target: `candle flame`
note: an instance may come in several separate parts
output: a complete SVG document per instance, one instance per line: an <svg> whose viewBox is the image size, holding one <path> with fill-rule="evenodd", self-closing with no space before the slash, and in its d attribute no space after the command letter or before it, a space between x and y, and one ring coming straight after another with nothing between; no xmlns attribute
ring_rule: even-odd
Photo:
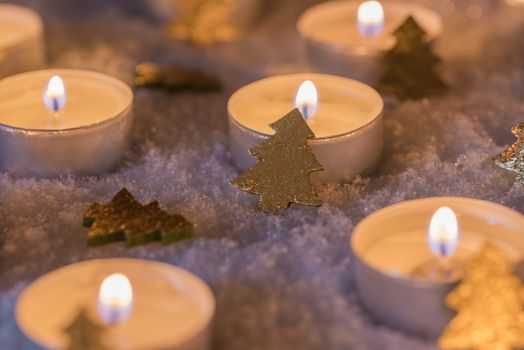
<svg viewBox="0 0 524 350"><path fill-rule="evenodd" d="M43 98L44 103L48 110L55 112L57 112L65 108L66 100L66 93L63 81L59 76L55 75L49 81L46 89L44 93Z"/></svg>
<svg viewBox="0 0 524 350"><path fill-rule="evenodd" d="M456 216L452 209L448 207L441 207L436 211L431 219L428 232L428 241L430 249L434 255L440 258L444 258L453 255L458 245L459 233L458 225Z"/></svg>
<svg viewBox="0 0 524 350"><path fill-rule="evenodd" d="M128 278L124 274L116 273L105 278L100 286L98 302L99 313L102 319L107 323L114 323L121 322L127 319L130 315L133 302L133 292L131 284Z"/></svg>
<svg viewBox="0 0 524 350"><path fill-rule="evenodd" d="M357 19L357 25L360 33L365 36L375 36L381 33L384 27L384 11L382 6L379 1L373 1L366 1L360 4L358 8Z"/></svg>
<svg viewBox="0 0 524 350"><path fill-rule="evenodd" d="M313 82L309 80L305 80L300 86L296 94L295 101L295 107L299 109L303 116L305 120L312 119L316 116L318 107L318 95L317 90Z"/></svg>

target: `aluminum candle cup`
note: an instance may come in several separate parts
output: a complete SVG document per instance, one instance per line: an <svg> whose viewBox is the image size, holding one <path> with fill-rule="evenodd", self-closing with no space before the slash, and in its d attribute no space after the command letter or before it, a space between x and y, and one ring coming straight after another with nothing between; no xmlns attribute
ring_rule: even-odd
<svg viewBox="0 0 524 350"><path fill-rule="evenodd" d="M412 272L433 259L426 238L429 220L438 208L445 206L450 208L456 213L460 230L460 236L454 257L455 261L461 264L467 260L469 256L475 253L488 241L498 246L515 262L521 261L524 255L524 216L506 207L493 203L474 199L453 197L437 197L403 202L375 212L359 223L352 234L351 245L355 258L354 271L359 292L363 305L381 322L408 332L434 337L438 336L454 315L444 304L445 297L457 284L458 280L439 283L412 277Z"/></svg>
<svg viewBox="0 0 524 350"><path fill-rule="evenodd" d="M234 160L243 171L255 164L255 159L249 155L248 150L273 135L274 131L268 125L281 118L293 109L297 91L304 81L311 80L318 91L318 110L316 116L306 121L317 137L308 143L325 171L312 173L313 182L343 182L358 174L367 174L375 169L380 159L383 146L383 100L374 89L362 83L341 77L319 74L293 74L267 78L250 84L236 91L228 101L230 147Z"/></svg>
<svg viewBox="0 0 524 350"><path fill-rule="evenodd" d="M81 309L85 309L93 321L106 325L103 341L110 349L156 350L205 350L210 348L211 328L215 307L214 297L208 286L200 279L187 271L168 264L134 259L100 259L70 265L51 272L40 278L23 291L17 302L15 313L18 326L27 337L35 343L47 349L65 349L69 339L63 331L74 319ZM100 300L104 301L104 290L117 280L102 286L114 273L127 276L132 289L132 310L123 308L122 311L129 314L118 323L108 322L100 306ZM129 301L129 293L121 294L120 302ZM110 297L112 293L108 291L105 295Z"/></svg>
<svg viewBox="0 0 524 350"><path fill-rule="evenodd" d="M45 62L42 21L38 14L31 9L15 5L7 4L0 4L0 77L42 67Z"/></svg>
<svg viewBox="0 0 524 350"><path fill-rule="evenodd" d="M78 70L55 69L29 72L13 76L0 80L0 170L8 171L16 175L50 177L65 174L96 174L111 170L118 162L127 146L132 123L132 107L133 95L131 89L124 83L112 77L100 73ZM52 91L48 85L51 77L56 75L62 79L62 91ZM42 101L45 94L51 94L47 101ZM54 112L55 102L59 110ZM51 95L58 94L56 98Z"/></svg>
<svg viewBox="0 0 524 350"><path fill-rule="evenodd" d="M381 54L395 46L395 39L392 34L409 15L413 16L418 23L427 33L427 38L431 43L442 34L442 18L438 13L428 8L413 3L400 1L383 1L383 21L375 23L376 27L384 26L381 31L363 30L366 26L361 25L366 19L357 17L361 1L343 0L340 1L328 1L312 7L301 16L297 24L297 28L305 42L306 48L311 64L321 71L345 76L370 83L376 82L381 72L381 68L378 60Z"/></svg>

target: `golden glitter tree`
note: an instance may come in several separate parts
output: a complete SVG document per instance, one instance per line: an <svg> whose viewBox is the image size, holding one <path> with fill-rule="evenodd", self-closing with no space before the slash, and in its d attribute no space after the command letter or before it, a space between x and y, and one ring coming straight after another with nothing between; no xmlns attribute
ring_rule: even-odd
<svg viewBox="0 0 524 350"><path fill-rule="evenodd" d="M426 33L418 24L413 17L409 16L406 21L393 33L396 39L396 45L381 57L381 62L384 67L384 73L377 83L377 87L380 91L392 94L396 96L401 100L412 99L416 100L434 95L438 95L446 91L447 87L438 74L435 67L440 63L440 58L433 53L430 45L426 40Z"/></svg>
<svg viewBox="0 0 524 350"><path fill-rule="evenodd" d="M123 187L113 198L109 204L93 203L88 209L84 216L84 226L90 228L88 235L88 245L95 246L124 240L128 246L135 246L154 241L161 241L164 245L191 237L194 229L193 224L179 214L169 215L162 209L157 201L152 202L143 206L127 189Z"/></svg>
<svg viewBox="0 0 524 350"><path fill-rule="evenodd" d="M65 328L65 332L69 338L69 343L65 350L109 350L102 340L105 331L105 327L92 320L89 316L86 310L82 309L72 323Z"/></svg>
<svg viewBox="0 0 524 350"><path fill-rule="evenodd" d="M264 212L276 213L288 207L292 203L317 206L322 204L314 187L310 181L310 173L323 170L306 142L315 136L305 121L298 109L294 110L270 126L276 131L274 136L250 149L250 154L257 159L257 163L250 169L231 181L233 185L247 192L260 195L260 207Z"/></svg>
<svg viewBox="0 0 524 350"><path fill-rule="evenodd" d="M519 278L512 274L513 264L498 248L491 244L486 244L484 248L467 263L463 280L459 286L449 294L446 300L446 305L457 312L456 316L445 329L438 342L441 349L446 350L507 350L518 349L524 346L524 288Z"/></svg>
<svg viewBox="0 0 524 350"><path fill-rule="evenodd" d="M171 24L169 28L170 34L175 38L189 41L200 46L210 46L220 42L225 42L237 40L241 35L241 30L239 26L233 19L236 8L236 0L176 0L176 4L178 9L178 15Z"/></svg>
<svg viewBox="0 0 524 350"><path fill-rule="evenodd" d="M503 168L514 172L518 174L516 181L517 181L524 185L524 149L523 145L524 141L524 122L521 122L513 127L511 130L513 134L517 137L517 141L506 150L492 160L496 163L495 164Z"/></svg>

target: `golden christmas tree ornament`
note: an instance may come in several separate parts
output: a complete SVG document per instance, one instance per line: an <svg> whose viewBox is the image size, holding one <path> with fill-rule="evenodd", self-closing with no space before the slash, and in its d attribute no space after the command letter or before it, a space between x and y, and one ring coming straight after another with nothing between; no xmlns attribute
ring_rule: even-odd
<svg viewBox="0 0 524 350"><path fill-rule="evenodd" d="M199 71L186 69L180 66L173 64L162 66L149 62L145 62L136 66L135 73L135 86L140 87L151 87L160 88L171 91L183 91L187 90L199 92L208 92L221 90L222 86L221 82L215 77Z"/></svg>
<svg viewBox="0 0 524 350"><path fill-rule="evenodd" d="M384 72L377 84L377 89L382 92L394 95L400 100L418 100L432 96L440 95L446 92L448 88L446 84L439 76L436 67L442 61L433 51L430 44L426 40L426 33L413 17L409 16L395 31L393 34L396 40L396 45L391 49L383 54L380 61L384 68Z"/></svg>
<svg viewBox="0 0 524 350"><path fill-rule="evenodd" d="M492 244L487 244L466 264L464 278L458 287L449 294L446 300L446 305L450 308L457 311L457 314L448 325L439 339L438 344L442 350L516 350L524 347L524 287L520 279L512 274L514 264L505 256L501 250Z"/></svg>
<svg viewBox="0 0 524 350"><path fill-rule="evenodd" d="M91 247L124 240L128 246L135 246L154 241L161 241L164 245L191 237L193 232L193 224L179 214L168 215L156 201L143 205L138 201L134 197L127 189L123 188L113 198L109 204L93 203L88 209L84 216L83 224L90 229L88 233L88 243Z"/></svg>
<svg viewBox="0 0 524 350"><path fill-rule="evenodd" d="M102 339L105 332L105 327L90 318L88 313L86 310L82 309L72 322L64 330L70 340L65 350L109 350L110 348L105 345Z"/></svg>
<svg viewBox="0 0 524 350"><path fill-rule="evenodd" d="M523 148L524 138L524 122L522 122L512 127L511 132L517 137L517 141L502 153L493 158L494 163L498 166L505 169L512 171L518 174L516 181L517 181L524 185L524 152Z"/></svg>
<svg viewBox="0 0 524 350"><path fill-rule="evenodd" d="M237 0L177 0L178 15L170 25L168 30L171 36L177 39L189 41L199 46L205 47L214 45L221 42L228 42L238 40L241 36L242 31L239 24L234 21L234 14L236 10Z"/></svg>
<svg viewBox="0 0 524 350"><path fill-rule="evenodd" d="M305 121L298 109L295 109L269 126L276 131L274 135L249 150L250 155L257 159L257 163L250 169L231 181L233 185L244 191L260 196L260 209L269 213L277 213L294 203L319 207L322 203L315 189L310 180L310 174L323 169L308 146L307 141L314 138L314 134Z"/></svg>

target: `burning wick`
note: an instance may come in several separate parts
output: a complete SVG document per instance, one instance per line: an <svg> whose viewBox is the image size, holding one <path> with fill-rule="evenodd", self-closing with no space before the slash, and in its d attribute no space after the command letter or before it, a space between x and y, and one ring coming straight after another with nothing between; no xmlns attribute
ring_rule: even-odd
<svg viewBox="0 0 524 350"><path fill-rule="evenodd" d="M299 109L303 116L305 120L309 120L314 118L316 116L318 108L318 95L317 90L313 82L309 80L305 80L300 86L296 94L294 106Z"/></svg>
<svg viewBox="0 0 524 350"><path fill-rule="evenodd" d="M457 219L453 210L447 207L440 207L434 214L430 222L428 233L428 242L430 249L443 266L447 266L449 262L449 258L453 255L457 248L459 233Z"/></svg>
<svg viewBox="0 0 524 350"><path fill-rule="evenodd" d="M52 112L56 116L58 116L59 112L65 108L66 102L66 94L64 84L62 80L59 76L55 75L49 81L46 89L43 96L43 100L44 104L48 110Z"/></svg>
<svg viewBox="0 0 524 350"><path fill-rule="evenodd" d="M361 35L366 36L376 36L383 32L384 26L384 11L382 6L379 1L366 1L361 3L358 9L357 18L357 26L359 31Z"/></svg>
<svg viewBox="0 0 524 350"><path fill-rule="evenodd" d="M128 278L123 274L117 273L111 275L104 279L100 287L98 301L98 311L101 318L106 324L112 324L121 323L127 320L131 314L133 306L133 293L131 284Z"/></svg>
<svg viewBox="0 0 524 350"><path fill-rule="evenodd" d="M456 264L452 259L458 245L459 235L459 230L456 216L452 209L448 207L440 207L433 215L430 221L429 228L427 234L428 245L430 250L436 259L422 265L416 268L413 273L414 276L424 279L428 279L432 281L447 281L455 279L461 274L461 267Z"/></svg>

